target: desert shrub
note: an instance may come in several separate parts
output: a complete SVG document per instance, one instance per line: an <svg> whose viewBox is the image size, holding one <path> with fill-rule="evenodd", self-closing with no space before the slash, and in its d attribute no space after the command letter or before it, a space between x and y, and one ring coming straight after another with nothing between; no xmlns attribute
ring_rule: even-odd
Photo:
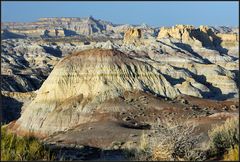
<svg viewBox="0 0 240 162"><path fill-rule="evenodd" d="M206 151L202 150L196 146L201 138L201 135L194 135L195 126L191 124L187 124L182 121L178 120L172 121L165 119L166 120L159 121L153 126L154 132L150 137L143 133L140 140L140 143L137 150L133 150L132 154L134 154L134 160L145 160L158 161L181 160L205 160L207 157Z"/></svg>
<svg viewBox="0 0 240 162"><path fill-rule="evenodd" d="M141 136L140 138L140 142L138 146L137 147L133 147L130 145L128 146L123 150L125 155L127 159L131 160L135 160L144 161L149 160L149 159L151 155L151 151L149 145L149 140L146 133L143 131Z"/></svg>
<svg viewBox="0 0 240 162"><path fill-rule="evenodd" d="M196 129L195 125L185 123L184 120L180 119L173 121L166 119L165 120L159 121L155 128L158 131L152 139L150 145L152 148L152 160L168 160L205 160L206 158L205 151L201 150L202 149L197 148L197 145L200 139L201 139L201 135L197 135L193 133Z"/></svg>
<svg viewBox="0 0 240 162"><path fill-rule="evenodd" d="M143 161L148 160L150 159L151 155L151 148L149 146L149 141L150 143L148 135L143 131L143 132L140 138L140 142L139 147L136 151L135 153L138 153L135 155L135 159Z"/></svg>
<svg viewBox="0 0 240 162"><path fill-rule="evenodd" d="M232 147L233 149L234 147L234 146L239 144L239 123L238 118L230 118L226 120L224 124L217 126L216 126L208 132L208 133L210 140L209 144L212 151L212 154L221 155L225 152Z"/></svg>
<svg viewBox="0 0 240 162"><path fill-rule="evenodd" d="M1 160L5 161L14 160L20 161L31 160L52 160L54 159L54 155L50 152L50 150L45 147L39 140L35 138L30 136L28 137L19 137L12 133L7 132L5 128L1 127Z"/></svg>
<svg viewBox="0 0 240 162"><path fill-rule="evenodd" d="M224 154L224 156L223 160L226 161L239 161L239 146L237 145L235 145L234 148L232 147L227 151L228 152Z"/></svg>

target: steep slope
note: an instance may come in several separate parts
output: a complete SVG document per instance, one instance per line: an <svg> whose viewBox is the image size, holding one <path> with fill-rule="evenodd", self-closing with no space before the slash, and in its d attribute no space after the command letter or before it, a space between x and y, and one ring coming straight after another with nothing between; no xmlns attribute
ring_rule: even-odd
<svg viewBox="0 0 240 162"><path fill-rule="evenodd" d="M20 116L22 106L25 104L27 105L28 104L32 101L35 96L35 92L28 92L24 93L20 92L13 92L1 91L2 95L1 96L2 105L1 109L2 113L2 123L4 123L6 124L10 122L19 118Z"/></svg>
<svg viewBox="0 0 240 162"><path fill-rule="evenodd" d="M176 97L179 93L164 77L162 74L149 64L139 61L129 57L123 53L116 50L93 49L91 50L87 50L67 56L56 65L50 75L39 90L38 90L36 98L26 107L20 119L17 121L16 126L28 130L39 131L43 133L51 133L69 128L88 121L94 121L95 119L90 116L95 110L98 104L106 100L120 96L126 91L131 91L138 90L152 93L158 95L166 96L172 98ZM109 111L113 111L110 108Z"/></svg>
<svg viewBox="0 0 240 162"><path fill-rule="evenodd" d="M149 38L141 38L141 30L136 28L126 31L121 49L123 49L125 53L129 53L135 57L146 62L147 62L163 73L170 83L176 87L183 94L195 96L202 98L210 98L223 100L229 98L238 97L238 80L239 82L238 73L238 59L232 56L228 53L222 53L221 49L223 48L221 43L232 42L233 47L236 47L238 43L236 34L227 33L225 38L218 37L211 29L205 26L201 26L197 29L192 26L182 25L177 25L171 28L161 28L157 40ZM222 81L218 81L220 77Z"/></svg>
<svg viewBox="0 0 240 162"><path fill-rule="evenodd" d="M140 43L140 39L142 35L141 32L141 30L140 29L132 28L134 29L129 28L128 31L127 29L124 35L124 38L123 43L126 44L131 44L138 45Z"/></svg>

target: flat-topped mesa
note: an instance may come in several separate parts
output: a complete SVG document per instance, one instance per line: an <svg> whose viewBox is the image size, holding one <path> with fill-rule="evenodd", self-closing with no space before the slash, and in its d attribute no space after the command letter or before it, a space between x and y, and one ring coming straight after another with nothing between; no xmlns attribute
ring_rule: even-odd
<svg viewBox="0 0 240 162"><path fill-rule="evenodd" d="M77 18L71 17L50 17L48 18L39 18L38 21L41 22L56 21L70 21L68 22L73 21L79 21L83 19L84 18L79 18L75 17Z"/></svg>
<svg viewBox="0 0 240 162"><path fill-rule="evenodd" d="M126 44L132 44L137 45L141 44L141 40L142 36L141 30L137 28L129 28L125 31L123 43Z"/></svg>
<svg viewBox="0 0 240 162"><path fill-rule="evenodd" d="M34 29L20 30L12 29L8 30L9 32L18 34L22 34L34 37L45 36L55 37L56 36L60 37L64 37L65 35L64 29L55 29L53 28L49 29L37 28L39 29Z"/></svg>
<svg viewBox="0 0 240 162"><path fill-rule="evenodd" d="M3 28L14 29L16 29L30 37L34 36L38 36L39 37L41 33L34 31L34 32L33 36L32 34L24 33L26 28L32 30L39 29L45 30L50 29L57 29L62 28L60 29L65 29L66 33L67 34L62 36L71 36L80 34L83 35L88 35L88 36L96 33L99 34L106 31L106 27L107 25L111 26L112 24L108 22L100 20L97 20L90 16L91 17L80 18L74 17L76 18L66 17L59 17L61 18L56 17L44 18L39 18L37 22L25 23L14 23L16 24L8 23L4 23L4 24Z"/></svg>
<svg viewBox="0 0 240 162"><path fill-rule="evenodd" d="M89 20L96 20L91 16L87 17L81 17L83 18L77 17L51 17L39 18L38 21L42 22L45 21L43 22L48 21L69 21L67 22L74 21Z"/></svg>

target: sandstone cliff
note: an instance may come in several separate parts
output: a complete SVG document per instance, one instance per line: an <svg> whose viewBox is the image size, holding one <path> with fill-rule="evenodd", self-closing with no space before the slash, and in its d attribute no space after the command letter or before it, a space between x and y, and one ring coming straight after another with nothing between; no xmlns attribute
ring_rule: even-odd
<svg viewBox="0 0 240 162"><path fill-rule="evenodd" d="M212 46L211 42L209 40L213 38L208 38L207 34L208 29L204 27L200 27L198 30L193 27L194 26L186 25L177 25L170 28L168 28L162 27L158 35L158 39L165 38L172 38L180 40L182 43L191 44L197 46L202 47L204 43L208 46ZM201 42L200 40L204 40L204 42L203 41ZM198 35L200 36L197 36Z"/></svg>
<svg viewBox="0 0 240 162"><path fill-rule="evenodd" d="M172 38L176 39L181 40L181 42L188 44L193 45L200 47L214 47L218 46L222 43L224 44L228 42L235 43L235 45L238 41L238 35L234 33L223 33L225 34L217 33L219 34L214 33L212 29L206 26L201 26L198 28L192 27L194 26L184 25L177 25L170 28L168 28L162 27L158 35L158 39L167 38Z"/></svg>
<svg viewBox="0 0 240 162"><path fill-rule="evenodd" d="M142 37L141 30L136 28L130 28L126 30L124 36L124 41L123 39L124 44L130 44L137 45L141 44L141 39Z"/></svg>

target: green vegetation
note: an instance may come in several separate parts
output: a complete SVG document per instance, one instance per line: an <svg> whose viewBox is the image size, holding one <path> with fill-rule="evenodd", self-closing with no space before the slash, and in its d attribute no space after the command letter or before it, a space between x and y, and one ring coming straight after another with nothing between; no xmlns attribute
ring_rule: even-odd
<svg viewBox="0 0 240 162"><path fill-rule="evenodd" d="M54 159L54 155L50 151L50 150L45 147L39 140L31 136L27 137L19 137L12 133L7 132L5 128L1 127L1 160L4 161L15 160L19 161L32 160L52 160Z"/></svg>
<svg viewBox="0 0 240 162"><path fill-rule="evenodd" d="M239 161L239 146L237 145L235 145L233 149L232 146L228 151L228 152L224 154L224 159L222 160L227 161Z"/></svg>
<svg viewBox="0 0 240 162"><path fill-rule="evenodd" d="M210 148L212 156L223 156L224 153L225 155L224 159L225 158L228 158L229 160L233 160L236 158L236 154L238 154L239 147L235 147L239 145L239 122L238 118L229 118L231 119L227 119L224 124L217 126L210 131L209 132L210 144Z"/></svg>

